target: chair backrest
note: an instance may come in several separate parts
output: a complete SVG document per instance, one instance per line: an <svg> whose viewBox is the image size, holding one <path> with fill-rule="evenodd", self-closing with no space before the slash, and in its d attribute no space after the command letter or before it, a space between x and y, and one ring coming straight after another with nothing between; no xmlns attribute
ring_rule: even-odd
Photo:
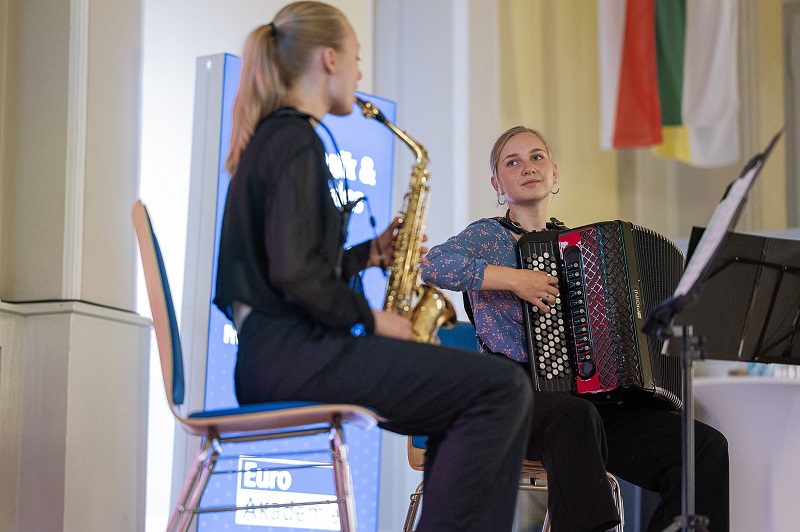
<svg viewBox="0 0 800 532"><path fill-rule="evenodd" d="M474 351L478 350L475 332L475 328L470 322L458 321L455 326L449 329L439 329L438 334L440 345ZM408 455L409 465L416 470L422 470L424 462L424 454L427 436L410 436L408 442Z"/></svg>
<svg viewBox="0 0 800 532"><path fill-rule="evenodd" d="M133 208L132 216L139 246L143 269L156 337L167 399L172 410L177 414L175 406L184 403L184 379L181 342L168 280L160 248L146 208L138 199Z"/></svg>
<svg viewBox="0 0 800 532"><path fill-rule="evenodd" d="M470 322L458 321L454 327L449 329L440 328L438 334L441 345L458 348L471 351L478 351L478 347L475 328Z"/></svg>

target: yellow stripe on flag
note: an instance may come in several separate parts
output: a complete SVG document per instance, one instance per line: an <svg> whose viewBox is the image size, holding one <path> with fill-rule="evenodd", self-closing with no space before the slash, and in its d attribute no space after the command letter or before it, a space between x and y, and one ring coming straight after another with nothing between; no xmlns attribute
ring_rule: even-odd
<svg viewBox="0 0 800 532"><path fill-rule="evenodd" d="M688 131L684 126L663 126L663 140L662 144L652 148L652 153L658 156L671 158L675 158L687 163L691 162L691 155L689 146Z"/></svg>

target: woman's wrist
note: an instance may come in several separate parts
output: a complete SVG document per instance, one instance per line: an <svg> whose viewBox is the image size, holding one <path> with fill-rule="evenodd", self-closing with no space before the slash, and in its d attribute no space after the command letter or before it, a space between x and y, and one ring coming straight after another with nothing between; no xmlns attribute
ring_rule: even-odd
<svg viewBox="0 0 800 532"><path fill-rule="evenodd" d="M484 279L480 290L505 290L514 291L516 284L515 282L518 269L503 266L487 265L484 271Z"/></svg>
<svg viewBox="0 0 800 532"><path fill-rule="evenodd" d="M377 266L384 270L386 269L386 264L385 257L381 248L379 237L375 237L371 242L371 261L374 266Z"/></svg>

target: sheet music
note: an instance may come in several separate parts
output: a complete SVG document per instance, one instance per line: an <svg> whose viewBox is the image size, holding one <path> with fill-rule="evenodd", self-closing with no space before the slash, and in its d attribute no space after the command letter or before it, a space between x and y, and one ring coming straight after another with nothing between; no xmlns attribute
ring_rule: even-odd
<svg viewBox="0 0 800 532"><path fill-rule="evenodd" d="M699 280L709 264L724 237L731 228L744 203L746 196L763 164L763 158L741 177L736 179L731 185L722 201L718 204L690 260L674 294L675 297L687 295Z"/></svg>
<svg viewBox="0 0 800 532"><path fill-rule="evenodd" d="M773 138L765 150L748 161L739 177L731 183L716 208L680 280L673 296L664 301L648 314L643 330L647 334L656 334L670 323L676 314L695 301L699 295L699 288L724 238L734 226L741 211L748 193L751 188L767 157L784 131L780 130Z"/></svg>
<svg viewBox="0 0 800 532"><path fill-rule="evenodd" d="M690 260L675 292L673 299L689 295L691 291L702 279L702 275L707 269L727 232L731 230L736 222L743 206L747 195L756 177L760 171L767 157L774 147L783 132L782 128L771 140L764 152L750 160L740 176L730 185L723 198L717 206Z"/></svg>

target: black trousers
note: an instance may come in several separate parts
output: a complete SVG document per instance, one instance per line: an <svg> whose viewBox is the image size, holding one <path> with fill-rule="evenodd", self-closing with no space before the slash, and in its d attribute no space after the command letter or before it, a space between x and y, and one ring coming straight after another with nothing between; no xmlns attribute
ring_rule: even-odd
<svg viewBox="0 0 800 532"><path fill-rule="evenodd" d="M515 362L467 351L373 336L354 338L348 335L333 335L309 324L285 322L253 312L245 321L239 334L239 347L235 377L237 396L242 404L281 400L300 400L363 405L373 409L388 420L382 427L401 434L429 435L424 474L425 497L417 531L502 531L511 529L519 474L532 419L532 390L529 377Z"/></svg>
<svg viewBox="0 0 800 532"><path fill-rule="evenodd" d="M609 471L631 483L660 494L660 501L648 526L648 532L664 530L682 512L682 444L680 412L670 411L633 405L603 406L598 409L602 418L609 452L607 466ZM695 513L709 518L709 529L713 532L727 532L730 528L729 499L729 460L727 438L717 430L699 421L695 421Z"/></svg>
<svg viewBox="0 0 800 532"><path fill-rule="evenodd" d="M640 405L595 405L583 399L558 393L536 392L534 396L535 408L527 457L542 462L548 474L548 507L554 532L578 532L607 530L619 522L605 470L627 481L660 494L660 502L649 524L648 531L662 531L681 513L682 491L682 447L680 414ZM716 429L695 421L696 441L696 513L710 518L710 531L721 532L729 531L729 470L727 440Z"/></svg>
<svg viewBox="0 0 800 532"><path fill-rule="evenodd" d="M607 530L618 524L619 519L606 473L606 462L608 451L601 418L596 408L586 400L559 393L545 392L536 392L534 414L527 454L527 458L541 461L547 472L548 492L548 508L553 532L582 532Z"/></svg>

